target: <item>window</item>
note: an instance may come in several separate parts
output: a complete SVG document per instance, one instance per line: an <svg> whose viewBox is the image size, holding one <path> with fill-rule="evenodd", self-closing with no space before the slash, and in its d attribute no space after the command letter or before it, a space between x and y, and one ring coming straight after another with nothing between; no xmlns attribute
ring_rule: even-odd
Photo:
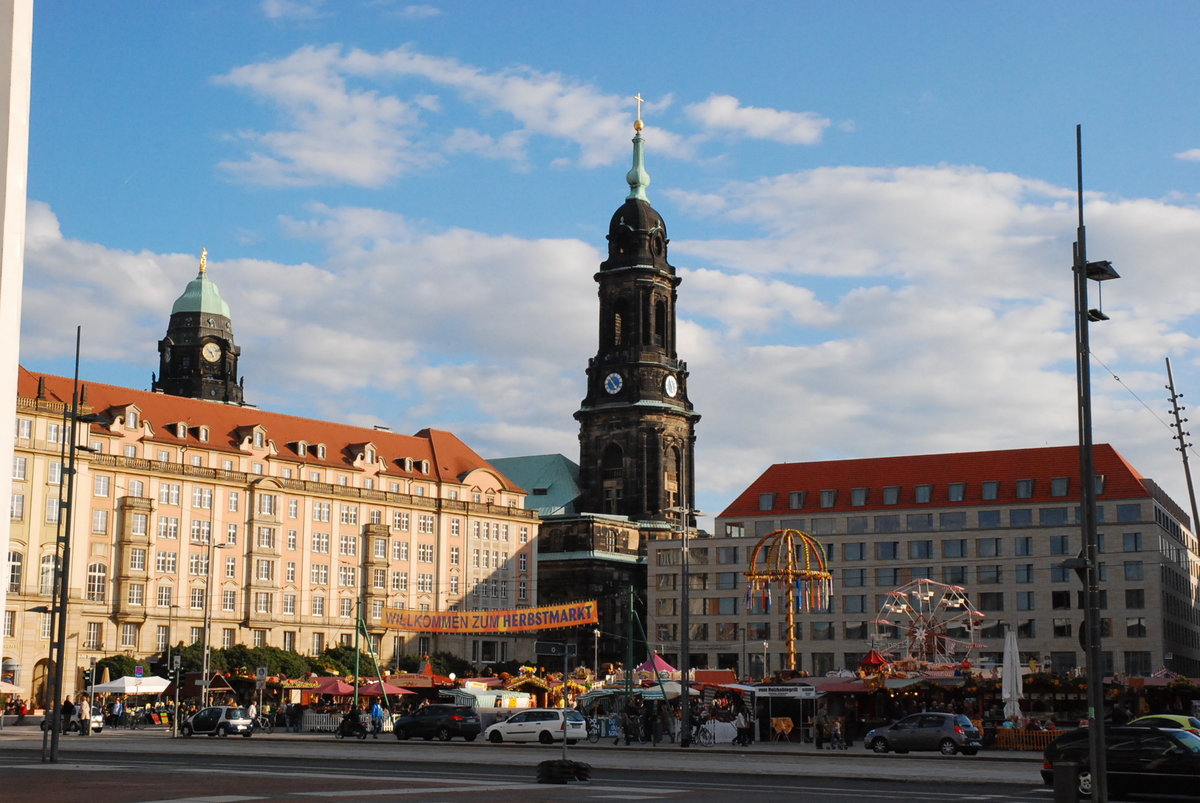
<svg viewBox="0 0 1200 803"><path fill-rule="evenodd" d="M111 481L111 477L104 475L94 475L94 495L98 497L108 497L110 493ZM14 477L14 479L23 479L23 477Z"/></svg>
<svg viewBox="0 0 1200 803"><path fill-rule="evenodd" d="M877 568L875 574L875 584L885 586L892 587L900 585L900 569L896 568Z"/></svg>
<svg viewBox="0 0 1200 803"><path fill-rule="evenodd" d="M1145 594L1144 589L1126 589L1125 594L1125 607L1128 609L1141 609L1145 607Z"/></svg>
<svg viewBox="0 0 1200 803"><path fill-rule="evenodd" d="M865 585L865 569L843 569L843 586L850 587L860 587Z"/></svg>
<svg viewBox="0 0 1200 803"><path fill-rule="evenodd" d="M917 503L928 503L931 501L932 493L932 485L928 484L919 484L915 486L915 496L914 501Z"/></svg>
<svg viewBox="0 0 1200 803"><path fill-rule="evenodd" d="M192 508L208 509L212 509L213 491L210 487L193 487L192 494Z"/></svg>
<svg viewBox="0 0 1200 803"><path fill-rule="evenodd" d="M1034 583L1034 568L1033 564L1017 564L1015 567L1015 581L1018 583Z"/></svg>
<svg viewBox="0 0 1200 803"><path fill-rule="evenodd" d="M1034 610L1036 607L1036 596L1034 591L1021 591L1017 593L1017 610Z"/></svg>
<svg viewBox="0 0 1200 803"><path fill-rule="evenodd" d="M1117 517L1117 521L1123 523L1142 521L1141 509L1141 505L1137 503L1119 504L1116 507Z"/></svg>
<svg viewBox="0 0 1200 803"><path fill-rule="evenodd" d="M32 419L18 418L16 422L16 437L20 439L30 439L32 436Z"/></svg>
<svg viewBox="0 0 1200 803"><path fill-rule="evenodd" d="M408 591L408 572L393 572L391 579L391 589L394 591Z"/></svg>
<svg viewBox="0 0 1200 803"><path fill-rule="evenodd" d="M868 493L868 488L851 488L851 506L859 507L867 505Z"/></svg>
<svg viewBox="0 0 1200 803"><path fill-rule="evenodd" d="M311 537L312 543L312 552L319 554L329 554L330 548L330 533L324 533L314 532Z"/></svg>
<svg viewBox="0 0 1200 803"><path fill-rule="evenodd" d="M999 510L978 511L978 527L982 529L985 528L997 528L1001 526L1001 515Z"/></svg>
<svg viewBox="0 0 1200 803"><path fill-rule="evenodd" d="M1068 496L1070 484L1070 479L1066 477L1051 478L1051 496L1056 497L1063 497Z"/></svg>
<svg viewBox="0 0 1200 803"><path fill-rule="evenodd" d="M313 520L319 522L330 522L331 518L331 503L327 502L315 502L313 505Z"/></svg>
<svg viewBox="0 0 1200 803"><path fill-rule="evenodd" d="M189 559L189 575L194 576L207 576L208 572L208 556L203 553L190 553L188 557Z"/></svg>
<svg viewBox="0 0 1200 803"><path fill-rule="evenodd" d="M901 530L900 519L899 515L881 515L874 518L874 528L877 533L899 532Z"/></svg>
<svg viewBox="0 0 1200 803"><path fill-rule="evenodd" d="M1066 535L1055 535L1049 537L1051 555L1066 555L1070 553L1070 537Z"/></svg>
<svg viewBox="0 0 1200 803"><path fill-rule="evenodd" d="M255 592L255 611L258 613L271 613L273 608L273 595L269 592Z"/></svg>
<svg viewBox="0 0 1200 803"><path fill-rule="evenodd" d="M1143 638L1147 636L1147 621L1145 617L1130 617L1126 619L1126 637Z"/></svg>
<svg viewBox="0 0 1200 803"><path fill-rule="evenodd" d="M255 562L255 576L258 581L273 581L274 577L274 560L258 559Z"/></svg>
<svg viewBox="0 0 1200 803"><path fill-rule="evenodd" d="M1008 512L1008 527L1033 527L1033 511L1031 508L1023 507L1021 508L1011 508Z"/></svg>
<svg viewBox="0 0 1200 803"><path fill-rule="evenodd" d="M843 560L848 561L853 561L864 560L866 555L865 543L861 542L848 542L843 544Z"/></svg>
<svg viewBox="0 0 1200 803"><path fill-rule="evenodd" d="M977 598L980 611L1000 612L1004 610L1004 594L1000 592L985 592L979 594Z"/></svg>
<svg viewBox="0 0 1200 803"><path fill-rule="evenodd" d="M134 513L130 518L130 528L131 534L141 536L146 536L148 532L148 515L144 513Z"/></svg>
<svg viewBox="0 0 1200 803"><path fill-rule="evenodd" d="M422 515L424 514L418 516L418 533L431 534L434 532L434 517L431 515Z"/></svg>
<svg viewBox="0 0 1200 803"><path fill-rule="evenodd" d="M1003 554L1001 539L997 538L983 538L977 540L977 557L1001 557Z"/></svg>
<svg viewBox="0 0 1200 803"><path fill-rule="evenodd" d="M357 567L341 565L338 568L338 585L344 587L357 587Z"/></svg>
<svg viewBox="0 0 1200 803"><path fill-rule="evenodd" d="M1021 536L1013 539L1013 543L1014 547L1013 554L1017 556L1029 556L1033 555L1032 544L1032 537L1028 536Z"/></svg>
<svg viewBox="0 0 1200 803"><path fill-rule="evenodd" d="M174 591L173 586L166 584L158 584L156 591L156 603L157 607L165 607L169 608L173 605L174 595Z"/></svg>
<svg viewBox="0 0 1200 803"><path fill-rule="evenodd" d="M1034 485L1034 480L1030 479L1022 479L1016 481L1016 497L1020 499L1027 499L1033 497Z"/></svg>
<svg viewBox="0 0 1200 803"><path fill-rule="evenodd" d="M351 618L354 614L355 600L351 598L344 598L339 600L340 606L339 615L344 618Z"/></svg>
<svg viewBox="0 0 1200 803"><path fill-rule="evenodd" d="M143 548L135 547L130 549L129 556L129 569L135 571L144 571L146 567L147 550Z"/></svg>
<svg viewBox="0 0 1200 803"><path fill-rule="evenodd" d="M382 589L386 588L387 573L386 569L372 569L372 588Z"/></svg>
<svg viewBox="0 0 1200 803"><path fill-rule="evenodd" d="M418 562L431 563L434 561L434 548L432 544L418 544Z"/></svg>
<svg viewBox="0 0 1200 803"><path fill-rule="evenodd" d="M341 535L339 541L339 554L345 556L357 556L358 552L358 536L352 535Z"/></svg>
<svg viewBox="0 0 1200 803"><path fill-rule="evenodd" d="M145 585L141 583L131 583L128 587L128 592L127 601L130 606L141 607L145 605Z"/></svg>
<svg viewBox="0 0 1200 803"><path fill-rule="evenodd" d="M87 577L86 600L94 602L106 602L107 582L107 568L104 563L90 563L87 568Z"/></svg>
<svg viewBox="0 0 1200 803"><path fill-rule="evenodd" d="M231 612L236 611L237 603L237 591L222 591L222 610L226 612Z"/></svg>
<svg viewBox="0 0 1200 803"><path fill-rule="evenodd" d="M926 533L933 529L933 513L909 513L905 518L909 533Z"/></svg>
<svg viewBox="0 0 1200 803"><path fill-rule="evenodd" d="M460 547L450 547L449 560L450 565L460 565Z"/></svg>
<svg viewBox="0 0 1200 803"><path fill-rule="evenodd" d="M967 557L967 548L965 539L947 539L942 541L942 558L963 558Z"/></svg>
<svg viewBox="0 0 1200 803"><path fill-rule="evenodd" d="M19 593L21 589L23 556L22 553L15 551L10 551L8 555L9 559L9 568L8 591L12 593Z"/></svg>
<svg viewBox="0 0 1200 803"><path fill-rule="evenodd" d="M98 622L88 622L86 625L84 644L85 648L91 650L97 650L101 649L102 642L101 633L101 624ZM46 614L43 620L43 638L50 638L49 628L50 615Z"/></svg>
<svg viewBox="0 0 1200 803"><path fill-rule="evenodd" d="M340 522L345 525L358 525L359 510L357 506L349 505L340 505Z"/></svg>
<svg viewBox="0 0 1200 803"><path fill-rule="evenodd" d="M793 491L789 493L789 509L801 509L804 507L806 499L806 491Z"/></svg>
<svg viewBox="0 0 1200 803"><path fill-rule="evenodd" d="M776 495L775 493L761 493L759 496L759 504L758 509L761 511L769 511L773 509L775 501Z"/></svg>
<svg viewBox="0 0 1200 803"><path fill-rule="evenodd" d="M1143 561L1125 561L1123 565L1124 569L1124 580L1144 580Z"/></svg>
<svg viewBox="0 0 1200 803"><path fill-rule="evenodd" d="M191 527L190 538L192 543L207 544L211 538L211 522L206 520L192 520Z"/></svg>
<svg viewBox="0 0 1200 803"><path fill-rule="evenodd" d="M295 499L288 499L288 517L291 519L297 519L299 511L299 502ZM284 474L285 478L290 477L291 469L285 469Z"/></svg>
<svg viewBox="0 0 1200 803"><path fill-rule="evenodd" d="M298 532L294 529L289 529L287 533L287 549L290 551L296 551L298 546Z"/></svg>
<svg viewBox="0 0 1200 803"><path fill-rule="evenodd" d="M408 531L410 524L410 513L397 511L393 513L393 529L404 531Z"/></svg>
<svg viewBox="0 0 1200 803"><path fill-rule="evenodd" d="M999 565L979 565L977 568L977 578L979 583L984 584L994 584L1002 582L1002 567Z"/></svg>
<svg viewBox="0 0 1200 803"><path fill-rule="evenodd" d="M159 487L159 504L180 505L181 486L177 484L161 483Z"/></svg>
<svg viewBox="0 0 1200 803"><path fill-rule="evenodd" d="M275 549L275 529L272 527L259 526L257 532L257 544L259 548L268 549Z"/></svg>
<svg viewBox="0 0 1200 803"><path fill-rule="evenodd" d="M820 493L820 507L825 508L833 508L836 504L837 490L829 489L831 490L822 490Z"/></svg>
<svg viewBox="0 0 1200 803"><path fill-rule="evenodd" d="M108 530L109 511L103 509L93 510L93 512L91 532L95 534L106 534Z"/></svg>
<svg viewBox="0 0 1200 803"><path fill-rule="evenodd" d="M269 494L260 494L258 497L258 509L259 515L266 516L272 516L276 515L277 505L277 496Z"/></svg>
<svg viewBox="0 0 1200 803"><path fill-rule="evenodd" d="M965 500L965 494L966 484L962 482L949 483L948 490L948 500L952 502L960 502Z"/></svg>
<svg viewBox="0 0 1200 803"><path fill-rule="evenodd" d="M176 540L178 539L179 527L179 519L176 517L170 517L160 516L158 520L158 528L157 532L158 538Z"/></svg>
<svg viewBox="0 0 1200 803"><path fill-rule="evenodd" d="M941 530L961 530L966 528L966 511L952 511L950 512L943 512L938 515L938 528Z"/></svg>
<svg viewBox="0 0 1200 803"><path fill-rule="evenodd" d="M317 595L319 596L313 596L311 608L313 616L325 616L325 597Z"/></svg>
<svg viewBox="0 0 1200 803"><path fill-rule="evenodd" d="M998 498L999 485L999 481L986 481L982 483L981 490L981 498L984 500L994 500Z"/></svg>
<svg viewBox="0 0 1200 803"><path fill-rule="evenodd" d="M1039 524L1045 526L1053 526L1064 525L1069 522L1069 508L1063 507L1057 508L1043 508L1038 510L1039 518Z"/></svg>
<svg viewBox="0 0 1200 803"><path fill-rule="evenodd" d="M48 497L46 500L46 514L45 519L47 523L58 523L60 514L63 504L57 497Z"/></svg>
<svg viewBox="0 0 1200 803"><path fill-rule="evenodd" d="M329 566L326 564L313 564L310 568L310 575L311 583L315 585L327 585L329 581Z"/></svg>
<svg viewBox="0 0 1200 803"><path fill-rule="evenodd" d="M11 497L10 506L10 519L17 521L23 520L24 516L25 502L25 494L13 493Z"/></svg>
<svg viewBox="0 0 1200 803"><path fill-rule="evenodd" d="M1073 630L1073 623L1071 619L1059 618L1054 618L1052 621L1052 633L1055 638L1068 638L1072 636Z"/></svg>
<svg viewBox="0 0 1200 803"><path fill-rule="evenodd" d="M1051 607L1055 610L1070 610L1072 607L1070 591L1053 591L1051 594Z"/></svg>
<svg viewBox="0 0 1200 803"><path fill-rule="evenodd" d="M888 486L883 488L883 503L886 505L895 505L899 503L900 490L900 486Z"/></svg>
<svg viewBox="0 0 1200 803"><path fill-rule="evenodd" d="M1128 552L1138 552L1142 551L1142 533L1138 532L1128 532L1123 534L1123 551Z"/></svg>

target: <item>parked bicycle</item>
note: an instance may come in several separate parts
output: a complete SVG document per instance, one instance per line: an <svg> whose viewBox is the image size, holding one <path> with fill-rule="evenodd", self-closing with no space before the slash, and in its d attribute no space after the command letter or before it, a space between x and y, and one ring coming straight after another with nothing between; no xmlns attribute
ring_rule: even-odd
<svg viewBox="0 0 1200 803"><path fill-rule="evenodd" d="M261 731L268 734L272 733L274 729L273 717L260 713L255 718L252 724L253 730L256 732Z"/></svg>
<svg viewBox="0 0 1200 803"><path fill-rule="evenodd" d="M586 717L587 731L587 742L594 744L599 741L601 734L601 727L599 719L595 717Z"/></svg>
<svg viewBox="0 0 1200 803"><path fill-rule="evenodd" d="M694 745L701 747L712 747L715 743L715 734L712 725L707 721L699 721L693 726L692 741Z"/></svg>

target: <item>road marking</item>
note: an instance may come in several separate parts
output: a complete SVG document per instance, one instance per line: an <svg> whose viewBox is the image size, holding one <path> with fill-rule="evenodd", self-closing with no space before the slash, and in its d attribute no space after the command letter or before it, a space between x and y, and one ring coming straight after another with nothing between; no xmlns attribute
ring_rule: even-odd
<svg viewBox="0 0 1200 803"><path fill-rule="evenodd" d="M144 803L239 803L239 801L250 801L263 799L263 796L248 796L227 795L223 796L195 796L165 799L157 801L147 801Z"/></svg>

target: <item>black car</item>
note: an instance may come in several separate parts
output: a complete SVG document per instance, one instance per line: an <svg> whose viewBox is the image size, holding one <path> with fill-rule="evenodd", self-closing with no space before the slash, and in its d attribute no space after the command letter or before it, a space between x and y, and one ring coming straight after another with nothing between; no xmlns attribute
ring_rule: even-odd
<svg viewBox="0 0 1200 803"><path fill-rule="evenodd" d="M474 741L481 731L481 722L477 712L469 706L448 704L430 704L417 709L408 715L397 718L393 724L393 731L397 739L404 740L413 737L419 737L429 740L436 738L446 742L455 737L461 737L468 741Z"/></svg>
<svg viewBox="0 0 1200 803"><path fill-rule="evenodd" d="M1131 791L1183 796L1200 796L1200 737L1184 730L1168 728L1129 726L1107 726L1105 732L1107 783L1110 798L1118 798ZM1042 775L1045 785L1054 785L1054 764L1066 761L1077 763L1076 790L1079 797L1090 797L1092 790L1092 776L1088 765L1089 729L1081 728L1064 734L1045 748Z"/></svg>

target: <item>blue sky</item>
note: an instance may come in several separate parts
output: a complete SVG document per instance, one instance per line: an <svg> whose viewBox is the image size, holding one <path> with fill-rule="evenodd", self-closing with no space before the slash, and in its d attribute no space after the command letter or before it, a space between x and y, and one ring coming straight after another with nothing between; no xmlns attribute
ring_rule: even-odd
<svg viewBox="0 0 1200 803"><path fill-rule="evenodd" d="M698 504L715 514L771 462L1074 443L1070 260L1074 232L1074 124L1083 124L1090 258L1113 260L1124 279L1105 288L1104 309L1113 319L1093 331L1096 441L1109 441L1186 506L1180 464L1165 426L1164 357L1171 356L1180 390L1200 394L1194 267L1200 248L1200 63L1193 57L1198 11L1193 3L810 3L316 2L78 2L37 0L35 19L23 364L69 374L74 324L84 326L83 374L90 379L147 388L170 308L208 247L210 271L232 309L249 400L266 408L405 431L449 428L486 456L578 451L573 413L584 393L584 367L596 348L595 273L609 217L625 196L635 92L643 95L651 201L668 222L671 261L680 270L680 356L689 362L698 425Z"/></svg>

